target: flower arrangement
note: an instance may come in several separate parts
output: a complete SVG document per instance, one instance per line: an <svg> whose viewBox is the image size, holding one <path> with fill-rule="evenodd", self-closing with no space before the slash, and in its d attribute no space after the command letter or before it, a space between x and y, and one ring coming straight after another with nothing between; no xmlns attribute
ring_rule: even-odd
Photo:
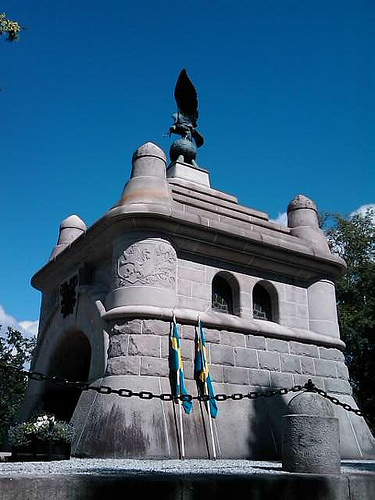
<svg viewBox="0 0 375 500"><path fill-rule="evenodd" d="M61 441L67 443L71 443L74 436L74 429L72 424L56 420L55 416L43 413L36 416L29 421L14 425L9 431L10 442L17 447L29 444L35 439L46 442L51 440L54 441Z"/></svg>

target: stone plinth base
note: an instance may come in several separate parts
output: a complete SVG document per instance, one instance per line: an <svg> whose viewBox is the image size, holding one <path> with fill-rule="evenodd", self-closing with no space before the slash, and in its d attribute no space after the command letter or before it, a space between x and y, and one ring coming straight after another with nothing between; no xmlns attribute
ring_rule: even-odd
<svg viewBox="0 0 375 500"><path fill-rule="evenodd" d="M355 465L343 467L341 475L325 475L293 474L281 472L279 463L240 461L196 461L192 462L174 461L94 460L83 460L73 459L70 463L22 464L22 470L16 470L17 464L2 464L0 471L1 500L75 500L105 498L153 498L194 500L201 498L216 500L232 498L255 498L259 500L301 500L373 500L375 496L375 462L362 462Z"/></svg>
<svg viewBox="0 0 375 500"><path fill-rule="evenodd" d="M167 178L176 178L192 182L208 187L210 187L210 181L209 172L206 170L197 166L194 166L190 164L177 161L172 163L167 170Z"/></svg>

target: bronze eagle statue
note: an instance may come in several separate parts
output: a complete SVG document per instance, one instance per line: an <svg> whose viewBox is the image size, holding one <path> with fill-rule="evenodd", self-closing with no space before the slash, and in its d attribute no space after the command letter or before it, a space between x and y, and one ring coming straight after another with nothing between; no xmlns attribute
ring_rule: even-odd
<svg viewBox="0 0 375 500"><path fill-rule="evenodd" d="M174 123L169 130L169 134L178 134L184 139L190 140L194 139L197 147L203 146L204 138L197 130L198 110L198 95L195 87L189 77L186 70L183 68L177 80L174 95L177 104L178 112L173 114Z"/></svg>

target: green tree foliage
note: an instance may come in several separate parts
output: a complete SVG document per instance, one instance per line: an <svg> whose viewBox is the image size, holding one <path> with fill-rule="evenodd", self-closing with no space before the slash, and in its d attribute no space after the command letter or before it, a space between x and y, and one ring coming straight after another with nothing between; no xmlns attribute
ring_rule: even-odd
<svg viewBox="0 0 375 500"><path fill-rule="evenodd" d="M6 368L5 365L10 365L18 369L23 369L25 362L30 360L32 351L35 345L35 338L31 339L26 338L18 331L8 326L5 334L0 335L0 444L4 441L8 429L12 423L15 415L18 410L24 396L27 380L25 376L17 370Z"/></svg>
<svg viewBox="0 0 375 500"><path fill-rule="evenodd" d="M336 288L339 320L342 339L346 344L346 350L345 354L355 398L362 411L370 415L369 422L375 432L375 292L375 235L374 212L369 210L365 215L357 214L347 219L337 214L328 216L328 221L333 222L326 232L332 251L342 257L347 263L347 274L336 281Z"/></svg>
<svg viewBox="0 0 375 500"><path fill-rule="evenodd" d="M19 23L15 21L8 19L5 13L0 13L0 36L4 36L7 41L12 42L18 39L21 31L23 29Z"/></svg>

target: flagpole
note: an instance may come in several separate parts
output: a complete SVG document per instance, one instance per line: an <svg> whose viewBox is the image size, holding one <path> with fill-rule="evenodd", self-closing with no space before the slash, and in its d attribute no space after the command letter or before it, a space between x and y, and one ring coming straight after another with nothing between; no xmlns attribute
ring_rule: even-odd
<svg viewBox="0 0 375 500"><path fill-rule="evenodd" d="M181 448L181 459L185 459L185 455L184 434L183 428L182 409L182 402L180 398L181 394L180 374L180 370L178 370L176 376L177 387L179 387L178 401L179 411L179 420ZM177 326L176 316L175 318L175 314L173 311L173 324Z"/></svg>
<svg viewBox="0 0 375 500"><path fill-rule="evenodd" d="M213 458L215 461L217 457L216 450L215 442L213 432L212 418L210 404L210 400L208 400L208 407L209 423L210 433L212 441L212 446ZM209 395L208 391L207 382L205 382L205 389L207 394Z"/></svg>
<svg viewBox="0 0 375 500"><path fill-rule="evenodd" d="M181 394L181 390L180 392L178 401L179 411L180 432L181 444L181 459L185 459L185 454L184 435L183 429L182 408L182 402L180 398ZM179 388L180 386L180 374L178 370L177 375L177 381Z"/></svg>
<svg viewBox="0 0 375 500"><path fill-rule="evenodd" d="M215 443L213 431L212 418L210 404L210 399L208 399L207 404L209 420L209 424L210 434L212 442L212 449L213 459L216 460L217 456ZM198 317L198 330L199 338L201 345L202 365L204 369L203 358L203 348L201 336L201 324L200 317ZM206 394L209 396L207 381L206 380L204 385Z"/></svg>

